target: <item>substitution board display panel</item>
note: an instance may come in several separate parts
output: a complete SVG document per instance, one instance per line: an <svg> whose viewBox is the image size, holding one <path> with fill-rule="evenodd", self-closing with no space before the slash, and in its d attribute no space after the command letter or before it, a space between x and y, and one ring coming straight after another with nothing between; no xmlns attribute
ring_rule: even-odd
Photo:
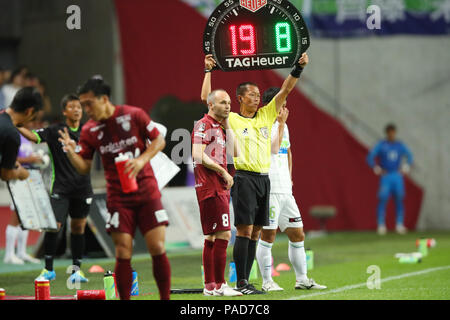
<svg viewBox="0 0 450 320"><path fill-rule="evenodd" d="M205 28L203 45L205 54L212 54L217 63L217 67L225 71L234 71L287 68L293 67L310 45L309 31L301 14L293 4L286 0L225 0L217 7L210 17Z"/></svg>
<svg viewBox="0 0 450 320"><path fill-rule="evenodd" d="M22 226L25 230L50 231L56 231L58 228L54 213L51 205L49 196L45 187L40 170L29 169L29 178L22 181L19 180L9 181L8 186L15 208Z"/></svg>

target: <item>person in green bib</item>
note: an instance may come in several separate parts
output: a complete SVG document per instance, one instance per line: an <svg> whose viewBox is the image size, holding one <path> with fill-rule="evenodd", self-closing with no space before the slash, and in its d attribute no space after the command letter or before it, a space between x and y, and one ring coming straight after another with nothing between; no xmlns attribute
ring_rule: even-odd
<svg viewBox="0 0 450 320"><path fill-rule="evenodd" d="M73 283L79 282L84 283L89 281L81 270L82 257L85 247L85 228L93 196L90 175L80 175L71 164L59 141L59 132L68 129L71 139L78 142L83 125L81 121L83 112L78 96L74 94L68 94L61 100L61 108L66 121L33 131L23 128L19 128L20 133L29 140L37 144L46 142L49 148L52 162L52 180L50 200L58 225L58 232L46 232L44 238L44 245L45 267L37 278L52 281L57 277L53 267L54 258L57 250L58 236L67 220L67 215L71 217L71 231L70 240L73 262L72 273L68 280Z"/></svg>
<svg viewBox="0 0 450 320"><path fill-rule="evenodd" d="M231 112L229 116L229 124L235 135L241 150L239 157L233 158L236 171L234 178L234 183L231 192L235 218L235 224L237 231L233 254L233 258L236 266L237 280L236 289L246 295L255 294L264 294L265 292L257 290L253 285L248 282L251 269L255 259L257 242L259 238L262 227L269 225L269 203L270 187L269 172L271 161L271 129L290 92L294 89L303 70L309 61L308 55L303 53L297 64L284 82L278 94L266 105L260 108L260 91L257 84L250 82L244 82L237 86L236 96L240 106L240 113ZM201 95L202 100L206 101L211 89L211 72L217 63L210 54L205 59L205 75Z"/></svg>

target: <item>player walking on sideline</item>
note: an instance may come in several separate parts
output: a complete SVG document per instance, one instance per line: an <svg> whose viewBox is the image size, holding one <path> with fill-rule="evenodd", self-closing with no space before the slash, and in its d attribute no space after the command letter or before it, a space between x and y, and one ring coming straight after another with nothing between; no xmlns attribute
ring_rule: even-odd
<svg viewBox="0 0 450 320"><path fill-rule="evenodd" d="M288 235L289 241L288 256L296 275L296 280L295 289L326 289L326 286L319 285L312 279L308 279L306 257L304 246L305 235L303 229L303 224L299 209L292 192L292 159L291 146L289 136L289 131L286 123L289 113L285 102L280 111L280 113L272 128L272 140L271 144L272 156L269 174L271 188L269 206L270 204L269 226L264 226L261 234L256 253L257 259L263 280L262 291L280 291L284 290L273 280L271 275L272 267L272 247L275 240L278 227ZM263 104L269 103L279 91L279 88L270 88L263 93Z"/></svg>
<svg viewBox="0 0 450 320"><path fill-rule="evenodd" d="M43 107L41 94L35 88L29 87L25 87L16 93L10 106L5 110L0 113L0 177L2 181L21 180L26 180L29 176L29 172L17 161L21 140L20 135L16 128L26 125L32 121ZM9 247L5 259L5 263L14 263L19 264L24 261L8 255L14 253L14 242L11 238L15 239L20 231L17 227L8 226L6 233L7 242ZM15 212L14 214L18 224L18 219Z"/></svg>
<svg viewBox="0 0 450 320"><path fill-rule="evenodd" d="M192 135L192 151L196 184L196 192L199 205L202 226L205 237L203 252L203 259L205 286L203 293L206 296L242 296L242 293L234 290L227 285L224 276L225 272L228 243L231 237L230 215L229 211L230 195L230 190L233 184L233 177L227 172L227 151L232 156L238 156L238 147L234 140L234 134L229 128L228 118L231 108L231 100L228 94L223 90L216 90L210 93L207 100L209 111L203 118L196 123Z"/></svg>
<svg viewBox="0 0 450 320"><path fill-rule="evenodd" d="M115 245L116 257L115 271L119 295L122 300L129 300L132 283L132 272L131 263L134 233L138 226L144 237L153 262L153 274L159 290L161 299L170 300L170 265L165 250L165 234L168 223L167 214L161 205L161 195L149 160L165 147L165 141L145 111L137 107L125 106L114 106L110 100L111 89L102 79L97 78L89 80L79 88L78 94L82 106L91 119L83 126L78 147L71 138L66 128L60 132L61 140L68 157L72 164L80 174L88 174L91 168L93 156L96 150L100 153L105 172L105 176L107 183L107 192L109 217L106 228L110 234ZM125 169L126 175L137 180L138 188L135 192L125 193L122 188L114 160L122 153L133 159L126 162Z"/></svg>
<svg viewBox="0 0 450 320"><path fill-rule="evenodd" d="M377 221L378 225L377 233L381 235L386 234L385 215L386 205L391 195L391 193L394 197L396 206L396 232L400 234L404 234L408 231L404 225L404 212L403 199L405 195L404 183L402 173L405 174L409 173L413 160L412 154L406 145L400 141L396 140L396 126L393 124L388 124L385 129L386 139L379 141L370 152L367 158L367 162L377 175L381 175L380 182L380 187L378 193ZM403 157L406 157L407 163L402 163ZM379 164L374 161L378 156Z"/></svg>
<svg viewBox="0 0 450 320"><path fill-rule="evenodd" d="M270 183L268 175L271 158L271 128L276 119L281 108L290 92L294 89L302 71L309 61L308 55L304 53L295 67L284 82L280 91L268 104L258 110L260 102L260 92L257 84L246 82L239 85L236 91L236 95L240 105L240 113L231 112L229 118L230 127L234 132L241 149L240 156L234 159L236 170L233 187L231 193L235 216L235 224L237 232L233 253L233 258L236 266L237 280L237 290L245 294L263 294L264 292L255 289L248 281L252 266L255 259L256 247L262 227L269 225L269 205ZM205 101L211 90L211 73L206 71L201 97ZM215 65L215 61L210 54L205 59Z"/></svg>
<svg viewBox="0 0 450 320"><path fill-rule="evenodd" d="M57 277L53 267L54 258L57 248L58 233L67 221L67 215L71 216L71 232L70 241L74 269L69 279L72 283L79 282L84 283L89 281L80 269L85 245L85 238L84 234L93 194L89 175L80 175L71 164L59 141L59 131L67 129L72 140L78 143L82 128L81 122L82 114L82 108L78 97L72 93L63 97L61 104L63 114L66 122L52 125L47 128L31 131L24 128L19 129L22 135L36 144L46 142L52 156L52 184L50 189L51 195L50 200L58 225L58 232L46 232L44 238L45 267L38 277L48 280L53 280Z"/></svg>

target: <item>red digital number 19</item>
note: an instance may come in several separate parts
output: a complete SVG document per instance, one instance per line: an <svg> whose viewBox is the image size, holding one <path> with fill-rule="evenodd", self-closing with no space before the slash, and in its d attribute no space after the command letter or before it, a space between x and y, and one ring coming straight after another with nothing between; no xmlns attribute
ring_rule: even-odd
<svg viewBox="0 0 450 320"><path fill-rule="evenodd" d="M238 50L237 29L237 25L232 25L229 27L231 38L232 54L236 57L239 53L243 55L251 55L256 53L256 39L254 27L255 26L248 24L244 25L240 25L238 29L239 37L240 42L247 42L248 44L246 49L242 49Z"/></svg>

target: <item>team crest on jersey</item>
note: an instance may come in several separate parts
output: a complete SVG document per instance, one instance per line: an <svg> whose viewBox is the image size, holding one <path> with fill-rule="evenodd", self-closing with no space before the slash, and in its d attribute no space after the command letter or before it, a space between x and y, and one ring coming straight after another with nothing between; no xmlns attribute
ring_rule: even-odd
<svg viewBox="0 0 450 320"><path fill-rule="evenodd" d="M121 125L124 131L128 131L127 132L131 130L131 115L129 114L125 114L127 115L121 116L116 118L117 123Z"/></svg>
<svg viewBox="0 0 450 320"><path fill-rule="evenodd" d="M129 121L126 121L122 123L122 128L126 131L128 131L126 132L130 131L131 127L131 125Z"/></svg>
<svg viewBox="0 0 450 320"><path fill-rule="evenodd" d="M396 161L398 158L398 153L394 150L393 150L388 153L388 157L390 161Z"/></svg>
<svg viewBox="0 0 450 320"><path fill-rule="evenodd" d="M201 123L198 129L199 132L201 132L205 131L206 127L206 124L205 123Z"/></svg>
<svg viewBox="0 0 450 320"><path fill-rule="evenodd" d="M260 127L260 132L262 136L266 139L268 139L269 134L268 133L268 127L262 127L261 129Z"/></svg>

